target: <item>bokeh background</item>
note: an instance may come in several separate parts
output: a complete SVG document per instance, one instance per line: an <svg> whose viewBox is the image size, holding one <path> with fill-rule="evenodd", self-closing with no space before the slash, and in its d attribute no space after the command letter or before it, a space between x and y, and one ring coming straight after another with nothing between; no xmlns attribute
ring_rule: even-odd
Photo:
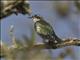
<svg viewBox="0 0 80 60"><path fill-rule="evenodd" d="M55 5L59 4L55 2L57 1L31 1L29 2L32 9L32 15L37 14L43 16L41 17L45 17L43 18L52 25L57 36L58 36L62 39L71 38L79 38L80 40L80 11L78 14L77 9L73 1L61 1L60 0L61 4L65 5L63 4L67 4L69 8L69 11L66 13L69 13L65 16L60 16L57 11ZM12 14L12 15L6 18L2 19L1 24L1 40L9 45L13 44L12 43L11 38L9 35L9 29L11 25L14 25L14 35L21 40L23 35L27 35L29 38L31 35L32 28L33 30L34 28L33 26L34 24L32 20L28 18L28 15L24 15L20 14L17 16L14 14ZM54 60L59 56L61 52L66 52L64 51L68 48L72 49L72 57L68 56L66 56L64 60L80 60L80 47L72 46L68 47L66 47L58 49L52 50L53 51L52 54L52 58L56 58ZM42 42L42 38L40 38L36 33L36 43L41 42Z"/></svg>

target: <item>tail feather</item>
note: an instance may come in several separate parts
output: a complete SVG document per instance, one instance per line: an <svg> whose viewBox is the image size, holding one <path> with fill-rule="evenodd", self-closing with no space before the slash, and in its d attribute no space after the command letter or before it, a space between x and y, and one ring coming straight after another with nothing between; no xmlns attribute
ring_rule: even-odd
<svg viewBox="0 0 80 60"><path fill-rule="evenodd" d="M59 43L63 42L62 41L55 33L54 30L51 37L51 38L54 42Z"/></svg>

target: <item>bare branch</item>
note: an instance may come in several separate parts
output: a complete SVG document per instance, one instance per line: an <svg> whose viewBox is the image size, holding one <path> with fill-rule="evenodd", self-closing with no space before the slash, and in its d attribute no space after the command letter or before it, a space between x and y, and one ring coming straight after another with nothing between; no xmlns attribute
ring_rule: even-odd
<svg viewBox="0 0 80 60"><path fill-rule="evenodd" d="M62 43L58 43L54 45L54 43L52 47L50 46L47 47L44 43L37 43L32 46L31 49L37 49L35 48L40 49L55 49L62 48L68 46L80 46L80 39L65 39ZM25 46L20 49L25 48L27 49L29 47ZM14 49L15 47L14 48L11 46L8 48Z"/></svg>
<svg viewBox="0 0 80 60"><path fill-rule="evenodd" d="M19 49L17 50L22 51L24 49L29 49L27 48L31 49L30 48L33 49L55 49L62 48L68 46L80 46L80 39L64 39L66 40L61 43L60 43L54 45L54 43L52 47L51 46L45 47L47 46L43 43L38 43L29 48L29 47L27 46L23 46L19 48L18 46L18 48L14 45L9 46L8 49L9 50L15 50ZM0 58L2 58L5 54L2 53L4 52L1 52L0 53L1 54L2 54L4 55L0 55ZM7 48L3 47L0 46L0 49L3 51L2 48L5 48L6 49ZM5 50L5 51L6 51L7 50Z"/></svg>
<svg viewBox="0 0 80 60"><path fill-rule="evenodd" d="M54 46L53 44L52 48L50 47L46 47L46 45L45 45L41 43L42 44L37 44L33 46L33 48L37 48L50 49L56 49L61 48L67 46L80 46L80 39L66 39L61 43L59 43Z"/></svg>
<svg viewBox="0 0 80 60"><path fill-rule="evenodd" d="M64 39L66 40L59 44L56 44L56 47L59 48L67 46L71 46L72 45L76 46L80 46L80 39Z"/></svg>

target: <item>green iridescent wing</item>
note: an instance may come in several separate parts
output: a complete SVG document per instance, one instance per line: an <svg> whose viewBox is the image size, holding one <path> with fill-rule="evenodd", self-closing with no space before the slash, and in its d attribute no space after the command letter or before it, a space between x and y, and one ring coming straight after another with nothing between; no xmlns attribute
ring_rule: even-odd
<svg viewBox="0 0 80 60"><path fill-rule="evenodd" d="M42 22L38 22L36 23L36 27L35 27L37 32L40 34L47 35L51 34L53 30L52 28L47 22L41 21Z"/></svg>

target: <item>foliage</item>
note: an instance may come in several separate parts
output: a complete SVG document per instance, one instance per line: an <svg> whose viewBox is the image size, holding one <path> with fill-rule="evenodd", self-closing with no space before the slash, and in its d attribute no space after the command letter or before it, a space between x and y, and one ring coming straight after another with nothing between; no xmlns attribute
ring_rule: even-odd
<svg viewBox="0 0 80 60"><path fill-rule="evenodd" d="M2 55L4 59L5 58L7 60L24 60L22 59L27 60L41 60L39 59L46 60L50 60L50 57L48 53L44 53L45 51L40 48L39 49L35 48L31 48L34 46L35 42L35 35L34 30L32 33L30 38L26 37L28 36L23 35L24 40L20 40L14 37L16 36L13 35L13 31L14 27L13 29L11 24L11 29L9 31L11 32L9 32L12 39L12 43L14 43L10 46L9 46L4 43L1 44L1 49L0 47L1 52L0 53L2 58ZM21 42L24 41L23 43Z"/></svg>
<svg viewBox="0 0 80 60"><path fill-rule="evenodd" d="M31 14L31 10L30 6L28 2L28 0L4 0L6 1L1 0L0 3L1 3L0 7L1 8L0 11L1 16L0 14L0 19L2 19L13 14L14 14L18 15L16 14L20 13L24 15L26 14L30 15Z"/></svg>

